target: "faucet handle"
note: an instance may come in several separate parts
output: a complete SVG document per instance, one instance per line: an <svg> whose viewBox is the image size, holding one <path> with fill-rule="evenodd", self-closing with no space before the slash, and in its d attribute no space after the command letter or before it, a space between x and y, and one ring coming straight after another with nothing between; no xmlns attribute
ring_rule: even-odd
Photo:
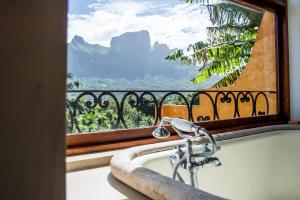
<svg viewBox="0 0 300 200"><path fill-rule="evenodd" d="M184 150L183 152L181 148L183 147L183 145L179 145L174 148L178 150L173 154L169 156L170 161L173 168L184 158L185 154ZM185 169L187 169L187 164L186 162L182 162L179 167L181 167Z"/></svg>
<svg viewBox="0 0 300 200"><path fill-rule="evenodd" d="M174 146L176 147L174 148L179 150L180 149L181 151L181 147L182 148L186 145L182 144L178 144L180 145Z"/></svg>
<svg viewBox="0 0 300 200"><path fill-rule="evenodd" d="M212 165L216 167L218 167L222 165L222 164L218 158L216 157L208 157L204 159L204 164L207 164Z"/></svg>
<svg viewBox="0 0 300 200"><path fill-rule="evenodd" d="M181 159L184 155L185 154L183 150L181 148L185 147L183 146L185 145L178 145L174 148L177 149L176 153L180 158Z"/></svg>
<svg viewBox="0 0 300 200"><path fill-rule="evenodd" d="M215 151L220 151L221 150L221 146L217 145L215 147Z"/></svg>

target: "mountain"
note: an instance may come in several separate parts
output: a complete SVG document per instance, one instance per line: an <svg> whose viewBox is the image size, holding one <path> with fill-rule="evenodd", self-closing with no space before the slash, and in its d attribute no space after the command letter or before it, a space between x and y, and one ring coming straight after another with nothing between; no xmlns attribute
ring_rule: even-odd
<svg viewBox="0 0 300 200"><path fill-rule="evenodd" d="M110 44L111 53L112 52L118 53L129 56L133 55L144 56L145 56L150 52L151 48L151 43L150 36L148 31L142 30L143 31L135 32L127 32L121 35L116 37L112 37Z"/></svg>
<svg viewBox="0 0 300 200"><path fill-rule="evenodd" d="M108 47L105 47L98 44L92 44L86 43L82 37L77 35L75 35L72 40L70 44L71 48L75 49L88 53L89 55L98 54L104 55L108 53L109 49Z"/></svg>
<svg viewBox="0 0 300 200"><path fill-rule="evenodd" d="M68 45L68 72L73 73L76 77L83 78L93 77L104 78L119 79L121 78L129 80L139 78L143 78L146 76L157 76L166 77L174 79L181 79L185 77L191 79L196 72L196 68L186 67L181 66L179 62L172 62L165 60L165 57L175 50L168 47L168 45L155 42L153 46L151 46L151 40L149 32L145 30L134 32L127 32L119 36L112 37L110 44L110 47L105 47L99 44L91 44L87 42L80 36L76 35Z"/></svg>

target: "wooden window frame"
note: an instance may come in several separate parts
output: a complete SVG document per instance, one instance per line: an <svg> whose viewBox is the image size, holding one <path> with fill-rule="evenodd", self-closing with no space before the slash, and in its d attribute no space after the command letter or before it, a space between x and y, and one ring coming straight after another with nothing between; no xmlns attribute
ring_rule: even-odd
<svg viewBox="0 0 300 200"><path fill-rule="evenodd" d="M290 119L290 109L289 78L288 47L288 21L287 0L231 0L231 1L245 6L261 8L275 13L276 53L277 89L277 114L273 115L234 119L203 122L197 123L207 129L212 134L216 134L228 131L238 130L269 125L282 124L287 123ZM91 133L75 134L70 134L66 136L67 146L67 155L73 155L96 152L112 150L131 147L146 144L181 139L170 128L171 136L163 141L152 137L152 132L155 127L148 127L146 128L139 128L115 130Z"/></svg>

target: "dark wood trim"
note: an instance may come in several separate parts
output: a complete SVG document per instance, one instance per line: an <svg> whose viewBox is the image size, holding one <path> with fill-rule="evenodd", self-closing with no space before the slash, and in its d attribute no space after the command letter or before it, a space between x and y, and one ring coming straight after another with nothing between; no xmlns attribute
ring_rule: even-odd
<svg viewBox="0 0 300 200"><path fill-rule="evenodd" d="M114 150L127 148L137 146L148 144L159 143L157 142L162 142L162 140L152 137L145 137L147 138L134 139L130 140L120 141L112 143L111 142L99 144L89 145L81 146L83 145L67 148L67 156L83 154L87 153L100 152ZM169 141L180 139L180 137L175 135L163 140L164 142Z"/></svg>
<svg viewBox="0 0 300 200"><path fill-rule="evenodd" d="M132 147L134 146L172 140L179 139L173 129L169 127L168 128L171 133L171 137L165 140L160 140L152 137L152 131L157 127L148 127L146 128L137 128L131 129L113 130L109 131L92 133L81 134L77 134L68 135L67 140L67 155L73 155L87 153L117 149ZM284 118L279 115L271 115L269 116L264 116L245 118L232 119L228 120L209 121L205 122L197 123L196 124L200 125L208 130L210 134L217 134L229 131L258 127L270 125L280 124L284 124L289 122Z"/></svg>
<svg viewBox="0 0 300 200"><path fill-rule="evenodd" d="M280 76L279 71L280 67L279 63L280 61L279 56L280 54L278 48L279 50L279 42L278 27L279 20L278 19L278 15L275 15L275 39L276 61L276 89L277 93L276 100L276 113L280 113L281 104L280 91L281 83L277 80L280 80Z"/></svg>
<svg viewBox="0 0 300 200"><path fill-rule="evenodd" d="M87 153L100 152L127 148L142 145L163 142L171 141L181 139L178 135L173 135L168 138L164 139L160 139L154 138L150 135L142 138L136 139L122 140L115 142L98 143L68 147L67 150L67 156L83 154ZM229 127L225 125L230 120L224 120L221 124L220 128L221 127L223 126L223 128L213 129L212 130L212 127L207 126L207 128L211 128L209 132L211 134L218 134L230 131L235 131L245 129L270 125L283 124L287 123L286 121L282 120L261 122L253 123L242 123L243 125L239 123L233 122L236 124L240 124L235 126ZM232 122L236 120L231 120Z"/></svg>
<svg viewBox="0 0 300 200"><path fill-rule="evenodd" d="M152 131L157 127L147 127L145 128L135 128L129 129L111 130L107 131L90 133L76 134L71 134L67 136L67 146L68 148L76 146L87 145L102 144L112 142L117 142L129 140L140 139L152 137ZM226 120L210 121L198 123L197 124L202 126L208 130L222 129L227 127L242 126L246 126L250 124L264 123L268 122L281 121L280 116L276 115L272 115L268 116L263 116L246 118L242 118ZM174 130L167 126L172 134L175 134Z"/></svg>
<svg viewBox="0 0 300 200"><path fill-rule="evenodd" d="M276 9L278 9L278 7L286 7L286 2L283 2L279 0L230 0L233 2L241 5L244 6L257 9L261 9L266 10L271 12L275 12Z"/></svg>
<svg viewBox="0 0 300 200"><path fill-rule="evenodd" d="M277 30L278 54L278 74L279 76L277 81L279 84L278 93L280 105L279 108L279 114L288 121L290 118L290 97L289 74L289 62L288 31L288 14L287 7L283 7L285 8L278 8L276 12L277 24Z"/></svg>
<svg viewBox="0 0 300 200"><path fill-rule="evenodd" d="M265 9L274 12L276 15L276 33L277 61L278 79L277 81L278 85L277 89L278 95L278 115L234 119L204 122L198 123L208 130L211 134L216 134L228 131L250 128L268 125L287 123L290 118L289 87L289 74L288 51L288 29L287 6L286 1L276 0L232 0L233 2L256 8ZM140 128L121 130L114 130L102 132L83 134L73 134L67 136L67 155L72 155L110 150L130 147L140 145L173 140L178 139L178 136L174 134L170 128L170 131L173 135L166 140L159 140L152 137L152 132L155 127L148 127L146 128Z"/></svg>
<svg viewBox="0 0 300 200"><path fill-rule="evenodd" d="M292 120L294 121L288 121L288 124L291 124L296 125L300 124L300 121Z"/></svg>

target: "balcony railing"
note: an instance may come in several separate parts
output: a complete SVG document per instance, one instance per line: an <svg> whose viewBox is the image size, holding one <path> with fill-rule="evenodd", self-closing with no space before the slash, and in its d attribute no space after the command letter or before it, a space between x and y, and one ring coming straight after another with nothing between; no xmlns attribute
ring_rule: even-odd
<svg viewBox="0 0 300 200"><path fill-rule="evenodd" d="M276 91L224 91L206 90L202 91L186 90L177 91L155 90L135 90L137 91L127 90L73 90L67 93L67 132L85 132L111 129L126 128L157 125L162 116L168 116L185 118L193 122L197 121L218 120L226 118L235 118L264 115L270 114L270 103L276 108ZM247 108L248 111L246 113L242 111ZM175 110L178 110L174 113L171 113Z"/></svg>

